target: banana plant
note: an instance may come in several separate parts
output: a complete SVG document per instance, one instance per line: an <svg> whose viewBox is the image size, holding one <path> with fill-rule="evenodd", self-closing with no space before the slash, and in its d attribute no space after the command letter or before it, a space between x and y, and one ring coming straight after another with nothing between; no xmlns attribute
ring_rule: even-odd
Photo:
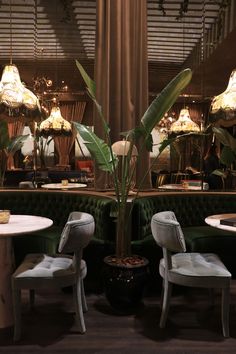
<svg viewBox="0 0 236 354"><path fill-rule="evenodd" d="M140 124L129 131L120 133L129 144L127 156L122 156L121 160L113 153L110 135L110 129L104 116L102 108L96 98L96 84L89 76L80 63L76 60L76 64L84 80L87 87L87 91L94 103L102 123L105 135L105 141L101 139L90 129L84 125L73 121L73 123L83 140L86 146L100 169L109 173L112 177L117 203L117 208L116 212L117 220L116 249L116 257L126 257L130 255L130 246L131 242L129 232L127 232L127 201L133 176L135 172L135 167L130 172L130 164L132 157L133 146L141 139L142 142L138 156L138 160L144 150L152 151L153 142L151 133L153 129L175 102L182 91L190 82L192 76L192 72L189 68L182 71L172 80L152 102L140 120ZM176 138L166 139L160 143L159 150L159 156L163 150L173 142ZM144 180L146 176L151 171L149 170L144 173L143 178L136 190L135 198L137 196ZM121 176L118 177L118 164L121 164L122 169Z"/></svg>
<svg viewBox="0 0 236 354"><path fill-rule="evenodd" d="M220 161L224 166L225 164L225 168L219 169L213 171L212 174L216 175L222 178L222 181L225 186L225 181L227 177L231 175L235 175L235 171L233 171L233 165L235 164L236 160L236 140L226 129L215 127L213 127L212 130L215 135L215 136L223 146L220 153Z"/></svg>
<svg viewBox="0 0 236 354"><path fill-rule="evenodd" d="M20 135L14 138L10 139L8 131L8 126L6 121L2 120L0 120L0 187L2 187L4 183L5 173L7 165L7 160L10 155L14 156L14 153L22 147L24 142L28 136L29 135Z"/></svg>
<svg viewBox="0 0 236 354"><path fill-rule="evenodd" d="M226 167L230 169L234 162L236 162L236 140L226 129L214 127L212 129L215 136L220 142L223 146L221 150L220 160Z"/></svg>

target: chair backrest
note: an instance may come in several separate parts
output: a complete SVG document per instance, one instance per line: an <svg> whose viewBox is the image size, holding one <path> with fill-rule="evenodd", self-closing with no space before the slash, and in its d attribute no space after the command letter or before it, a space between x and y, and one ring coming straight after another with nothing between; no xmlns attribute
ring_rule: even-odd
<svg viewBox="0 0 236 354"><path fill-rule="evenodd" d="M76 252L81 250L87 246L92 237L94 233L95 228L95 224L93 216L87 213L83 212L72 212L69 216L68 220L62 232L59 244L58 251L66 253L67 252Z"/></svg>
<svg viewBox="0 0 236 354"><path fill-rule="evenodd" d="M184 236L180 225L176 218L174 212L170 211L164 211L155 214L152 218L151 223L151 228L153 236L158 245L170 251L175 252L186 252L186 246Z"/></svg>

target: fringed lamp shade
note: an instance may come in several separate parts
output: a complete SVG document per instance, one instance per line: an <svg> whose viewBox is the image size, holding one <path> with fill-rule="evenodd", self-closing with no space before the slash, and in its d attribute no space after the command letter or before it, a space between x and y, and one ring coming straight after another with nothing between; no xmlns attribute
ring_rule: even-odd
<svg viewBox="0 0 236 354"><path fill-rule="evenodd" d="M170 131L174 133L187 132L199 132L200 130L199 125L192 121L190 117L189 110L186 108L183 109L181 109L180 114L178 120L171 125L170 130Z"/></svg>
<svg viewBox="0 0 236 354"><path fill-rule="evenodd" d="M52 107L50 116L45 120L41 123L37 131L37 135L46 137L51 136L68 136L72 135L72 129L71 125L67 120L62 117L61 112L59 107L58 106L56 107Z"/></svg>
<svg viewBox="0 0 236 354"><path fill-rule="evenodd" d="M20 116L29 117L33 118L40 115L41 113L39 101L35 94L24 86L21 81L18 69L14 64L10 64L5 66L3 71L2 76L0 83L0 113L5 113L10 116L16 117Z"/></svg>
<svg viewBox="0 0 236 354"><path fill-rule="evenodd" d="M212 120L216 120L220 119L229 120L236 118L236 70L235 68L231 74L228 85L225 91L219 95L214 97L214 98L211 105L210 111Z"/></svg>

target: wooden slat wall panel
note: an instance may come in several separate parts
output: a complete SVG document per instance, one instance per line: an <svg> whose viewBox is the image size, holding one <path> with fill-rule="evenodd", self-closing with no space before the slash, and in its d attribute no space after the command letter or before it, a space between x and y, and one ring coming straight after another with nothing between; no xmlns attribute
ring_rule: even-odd
<svg viewBox="0 0 236 354"><path fill-rule="evenodd" d="M11 55L15 63L28 62L27 70L19 68L28 83L34 75L34 71L44 71L49 75L55 75L55 66L59 67L59 72L63 71L72 85L76 86L74 75L75 69L71 70L71 67L75 66L74 62L77 58L91 69L95 54L96 8L96 0L89 0L85 1L79 0L2 0L0 4L0 62L3 66L9 61ZM177 72L187 64L196 66L196 61L191 54L199 51L195 48L201 44L203 36L203 15L205 24L204 29L206 34L214 25L217 29L216 23L219 16L220 6L220 1L195 0L188 3L188 10L181 19L180 15L180 5L184 1L176 0L165 0L163 4L165 16L160 8L160 2L156 0L147 0L148 26L148 56L150 72L150 78L155 71L156 84L155 79L151 78L151 88L155 86L157 90L172 78L172 74ZM226 26L223 30L223 35L227 38L227 32L231 30L235 22L232 13L228 11L225 17ZM33 69L29 73L29 68Z"/></svg>

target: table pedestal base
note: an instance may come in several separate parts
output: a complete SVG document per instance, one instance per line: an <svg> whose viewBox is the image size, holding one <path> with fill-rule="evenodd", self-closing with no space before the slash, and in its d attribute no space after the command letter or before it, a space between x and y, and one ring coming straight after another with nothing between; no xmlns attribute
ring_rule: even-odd
<svg viewBox="0 0 236 354"><path fill-rule="evenodd" d="M12 326L14 321L13 320L12 296L11 285L11 276L13 272L14 263L13 260L13 253L12 242L11 238L0 238L0 328L4 328Z"/></svg>

